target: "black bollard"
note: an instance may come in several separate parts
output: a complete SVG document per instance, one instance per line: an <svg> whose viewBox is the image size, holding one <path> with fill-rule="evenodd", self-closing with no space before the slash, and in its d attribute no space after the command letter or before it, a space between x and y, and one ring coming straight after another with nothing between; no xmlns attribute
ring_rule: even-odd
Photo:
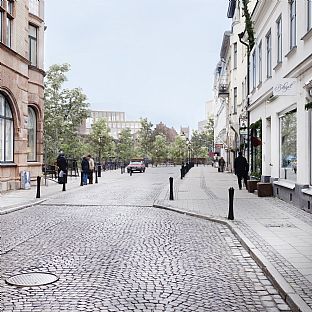
<svg viewBox="0 0 312 312"><path fill-rule="evenodd" d="M39 176L37 176L37 191L36 198L40 198L40 191L41 177Z"/></svg>
<svg viewBox="0 0 312 312"><path fill-rule="evenodd" d="M173 193L173 177L171 177L169 178L170 186L170 193L169 200L174 200Z"/></svg>
<svg viewBox="0 0 312 312"><path fill-rule="evenodd" d="M97 167L98 173L98 177L101 177L101 165L98 165Z"/></svg>
<svg viewBox="0 0 312 312"><path fill-rule="evenodd" d="M123 174L123 167L121 165L120 169L121 167L121 174Z"/></svg>
<svg viewBox="0 0 312 312"><path fill-rule="evenodd" d="M181 174L181 179L183 179L183 166L180 170Z"/></svg>
<svg viewBox="0 0 312 312"><path fill-rule="evenodd" d="M99 175L98 174L96 170L95 173L95 182L97 185L98 181L98 176L101 176Z"/></svg>
<svg viewBox="0 0 312 312"><path fill-rule="evenodd" d="M132 170L130 168L130 176L132 176Z"/></svg>
<svg viewBox="0 0 312 312"><path fill-rule="evenodd" d="M230 220L234 220L233 202L234 196L234 189L235 188L231 187L229 189L229 210L228 219Z"/></svg>
<svg viewBox="0 0 312 312"><path fill-rule="evenodd" d="M83 172L81 172L81 182L80 186L83 186Z"/></svg>
<svg viewBox="0 0 312 312"><path fill-rule="evenodd" d="M62 191L66 191L66 186L65 188L66 182L66 178L64 173L63 180L63 186Z"/></svg>

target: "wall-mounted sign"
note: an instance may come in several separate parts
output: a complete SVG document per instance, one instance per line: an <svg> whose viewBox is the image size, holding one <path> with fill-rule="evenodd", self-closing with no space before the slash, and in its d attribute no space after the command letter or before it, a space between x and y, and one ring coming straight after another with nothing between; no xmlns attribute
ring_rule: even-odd
<svg viewBox="0 0 312 312"><path fill-rule="evenodd" d="M292 96L296 95L297 83L296 79L288 78L282 78L273 88L273 96Z"/></svg>

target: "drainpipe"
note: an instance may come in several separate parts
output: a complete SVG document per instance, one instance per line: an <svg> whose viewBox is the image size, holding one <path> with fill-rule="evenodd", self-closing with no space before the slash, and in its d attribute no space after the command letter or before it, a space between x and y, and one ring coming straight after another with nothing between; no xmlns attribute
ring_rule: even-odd
<svg viewBox="0 0 312 312"><path fill-rule="evenodd" d="M245 31L238 35L240 43L241 43L247 47L247 157L249 164L251 164L250 159L250 113L248 110L248 108L250 104L249 98L250 88L250 46L246 42L242 41Z"/></svg>

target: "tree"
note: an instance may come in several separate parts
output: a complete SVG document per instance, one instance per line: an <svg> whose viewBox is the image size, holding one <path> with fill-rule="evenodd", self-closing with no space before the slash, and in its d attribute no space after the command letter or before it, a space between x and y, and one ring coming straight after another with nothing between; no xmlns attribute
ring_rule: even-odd
<svg viewBox="0 0 312 312"><path fill-rule="evenodd" d="M131 134L131 130L128 128L124 129L122 129L119 135L119 139L117 145L118 155L120 159L124 162L126 162L130 160L133 157L134 153L134 148L132 136Z"/></svg>
<svg viewBox="0 0 312 312"><path fill-rule="evenodd" d="M157 163L164 162L167 160L168 156L168 149L166 139L164 135L157 135L155 138L155 143L154 141L152 152L152 156L153 160Z"/></svg>
<svg viewBox="0 0 312 312"><path fill-rule="evenodd" d="M187 150L187 146L185 138L179 135L178 135L175 140L175 141L172 145L171 151L170 151L172 159L173 157L174 162L182 163L186 157Z"/></svg>
<svg viewBox="0 0 312 312"><path fill-rule="evenodd" d="M249 12L248 6L249 0L242 0L244 16L245 16L245 29L247 32L248 39L249 45L248 53L253 49L255 42L253 26L250 13Z"/></svg>
<svg viewBox="0 0 312 312"><path fill-rule="evenodd" d="M142 119L142 117L140 121L141 125L141 128L138 133L138 138L139 152L142 158L143 157L149 157L152 148L153 138L152 136L153 130L152 131L153 124L147 120L147 118Z"/></svg>
<svg viewBox="0 0 312 312"><path fill-rule="evenodd" d="M94 154L98 154L99 160L103 159L107 159L112 156L114 155L114 144L113 139L110 134L110 129L108 128L106 120L102 118L99 118L92 126L92 127L90 135L90 144L94 153Z"/></svg>
<svg viewBox="0 0 312 312"><path fill-rule="evenodd" d="M68 89L64 89L63 85L67 80L66 74L70 69L70 64L65 64L59 65L55 64L48 69L45 80L45 90L44 99L45 103L44 112L44 141L45 149L47 153L47 157L46 161L53 162L55 159L59 151L62 150L68 155L75 157L81 156L83 147L82 140L78 135L78 129L83 120L87 118L89 114L87 98L80 88Z"/></svg>

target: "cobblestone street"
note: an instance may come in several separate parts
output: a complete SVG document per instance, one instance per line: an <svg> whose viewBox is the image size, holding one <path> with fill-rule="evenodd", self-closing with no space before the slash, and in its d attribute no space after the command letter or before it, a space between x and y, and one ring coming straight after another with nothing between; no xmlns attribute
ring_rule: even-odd
<svg viewBox="0 0 312 312"><path fill-rule="evenodd" d="M178 168L149 168L145 174L103 176L102 182L97 185L89 185L58 194L43 204L1 216L1 287L3 311L263 311L291 311L257 265L226 226L216 223L152 207L153 201L167 183L169 174L178 174ZM58 281L50 285L22 288L8 285L4 282L8 277L28 272L40 272L53 273L59 277Z"/></svg>

